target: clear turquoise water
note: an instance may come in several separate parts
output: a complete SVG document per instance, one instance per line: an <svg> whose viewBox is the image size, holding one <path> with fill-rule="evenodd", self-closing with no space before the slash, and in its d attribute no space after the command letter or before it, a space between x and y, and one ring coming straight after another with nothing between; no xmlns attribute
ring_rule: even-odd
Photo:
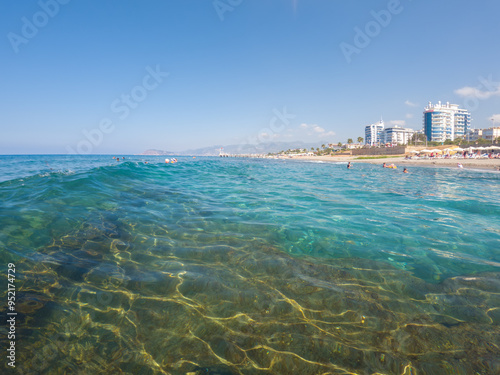
<svg viewBox="0 0 500 375"><path fill-rule="evenodd" d="M31 373L234 374L500 374L500 176L499 172L410 167L410 174L361 163L349 170L342 164L252 159L180 158L177 164L164 164L162 157L129 156L119 163L108 156L0 156L0 265L4 274L10 261L17 265L17 372ZM0 310L5 321L6 303L2 302ZM2 348L7 343L6 334L1 335ZM7 302L6 289L0 298Z"/></svg>

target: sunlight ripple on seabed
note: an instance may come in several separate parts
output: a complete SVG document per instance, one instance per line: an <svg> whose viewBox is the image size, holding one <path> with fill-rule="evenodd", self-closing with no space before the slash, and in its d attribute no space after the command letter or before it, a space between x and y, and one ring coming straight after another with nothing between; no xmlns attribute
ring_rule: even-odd
<svg viewBox="0 0 500 375"><path fill-rule="evenodd" d="M148 272L132 259L123 264L119 253L112 256L117 262L106 267L108 274L92 268L77 281L75 274L59 275L57 270L46 264L30 265L33 270L27 277L23 287L25 298L19 310L28 316L40 316L29 324L43 328L33 333L38 339L30 351L38 352L55 344L54 359L46 361L47 369L63 367L68 372L76 362L86 371L145 373L203 373L201 369L223 373L286 372L348 374L363 373L368 366L373 373L411 373L412 367L438 369L443 373L466 371L471 365L496 366L495 362L477 364L478 358L498 352L500 305L498 274L469 278L455 277L440 285L427 284L405 272L383 264L358 260L340 260L318 264L306 258L295 259L266 246L252 244L239 247L219 246L159 252L152 248L147 255L150 259ZM41 365L26 358L26 364ZM45 322L43 316L50 316L50 322ZM46 314L32 314L38 310Z"/></svg>

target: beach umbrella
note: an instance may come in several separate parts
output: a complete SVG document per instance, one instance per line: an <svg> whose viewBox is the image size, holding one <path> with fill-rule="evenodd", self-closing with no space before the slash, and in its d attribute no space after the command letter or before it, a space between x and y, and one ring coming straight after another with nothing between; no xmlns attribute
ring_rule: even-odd
<svg viewBox="0 0 500 375"><path fill-rule="evenodd" d="M453 151L461 152L465 150L465 149L458 147L456 148L454 148Z"/></svg>
<svg viewBox="0 0 500 375"><path fill-rule="evenodd" d="M496 151L498 154L498 150L500 150L500 147L498 146L491 146L489 149L493 151Z"/></svg>
<svg viewBox="0 0 500 375"><path fill-rule="evenodd" d="M424 150L420 150L421 153L429 153L433 152L433 151L425 149Z"/></svg>
<svg viewBox="0 0 500 375"><path fill-rule="evenodd" d="M443 151L438 149L437 149L434 149L430 150L430 152L435 153L440 153Z"/></svg>
<svg viewBox="0 0 500 375"><path fill-rule="evenodd" d="M411 153L420 153L421 151L412 150L412 151L409 152Z"/></svg>

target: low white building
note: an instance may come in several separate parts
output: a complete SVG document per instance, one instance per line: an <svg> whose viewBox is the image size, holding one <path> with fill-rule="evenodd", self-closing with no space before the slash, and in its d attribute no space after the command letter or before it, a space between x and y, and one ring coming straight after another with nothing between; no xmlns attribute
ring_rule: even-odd
<svg viewBox="0 0 500 375"><path fill-rule="evenodd" d="M384 129L381 136L382 142L386 144L397 145L404 145L409 144L412 137L416 132L414 129L408 128L403 128L399 126L395 125L395 126L388 128Z"/></svg>
<svg viewBox="0 0 500 375"><path fill-rule="evenodd" d="M363 147L364 146L360 143L356 143L348 144L346 142L345 147L348 149L354 149Z"/></svg>
<svg viewBox="0 0 500 375"><path fill-rule="evenodd" d="M493 128L483 129L483 139L492 141L500 137L500 127L491 127Z"/></svg>
<svg viewBox="0 0 500 375"><path fill-rule="evenodd" d="M490 127L492 128L482 129L471 129L468 133L466 139L466 140L471 141L475 141L481 138L485 140L493 141L495 139L500 137L500 127Z"/></svg>
<svg viewBox="0 0 500 375"><path fill-rule="evenodd" d="M468 133L466 137L466 140L469 141L475 141L479 139L479 138L483 138L483 129L471 129Z"/></svg>

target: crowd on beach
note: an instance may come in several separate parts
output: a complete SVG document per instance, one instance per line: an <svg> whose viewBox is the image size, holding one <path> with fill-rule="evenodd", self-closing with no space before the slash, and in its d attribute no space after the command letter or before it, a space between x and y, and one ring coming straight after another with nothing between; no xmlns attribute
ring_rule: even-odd
<svg viewBox="0 0 500 375"><path fill-rule="evenodd" d="M407 160L432 159L500 159L500 153L491 151L487 153L481 153L480 149L475 152L464 150L460 152L456 152L452 154L450 152L444 153L438 150L437 151L428 153L425 152L415 153L415 155L409 155L404 158Z"/></svg>

